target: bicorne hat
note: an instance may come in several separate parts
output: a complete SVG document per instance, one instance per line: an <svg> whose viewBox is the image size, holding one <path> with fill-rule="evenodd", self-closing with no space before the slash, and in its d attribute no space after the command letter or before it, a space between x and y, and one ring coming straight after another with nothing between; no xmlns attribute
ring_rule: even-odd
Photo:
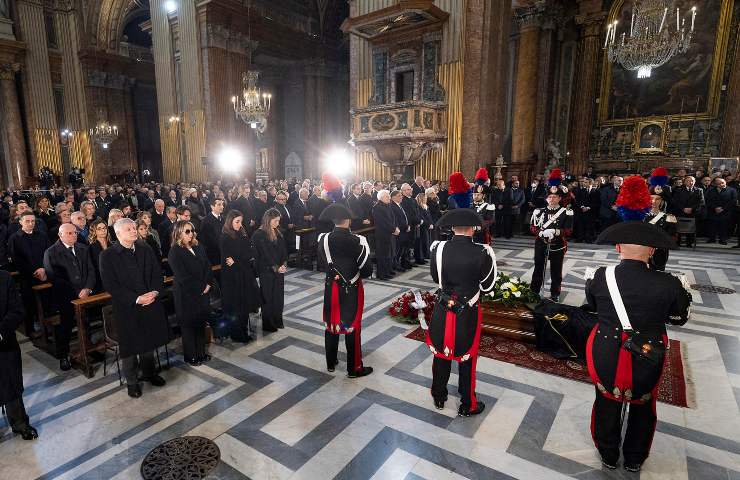
<svg viewBox="0 0 740 480"><path fill-rule="evenodd" d="M480 218L472 209L466 208L451 209L443 215L437 223L437 227L481 227L482 223Z"/></svg>
<svg viewBox="0 0 740 480"><path fill-rule="evenodd" d="M344 221L350 219L354 218L351 212L347 207L340 203L332 203L324 209L319 218L320 221L328 222L332 222L336 224Z"/></svg>
<svg viewBox="0 0 740 480"><path fill-rule="evenodd" d="M646 246L657 248L676 249L677 247L672 237L666 233L663 229L652 224L639 221L627 221L615 224L604 230L597 238L596 243L601 244L630 244Z"/></svg>

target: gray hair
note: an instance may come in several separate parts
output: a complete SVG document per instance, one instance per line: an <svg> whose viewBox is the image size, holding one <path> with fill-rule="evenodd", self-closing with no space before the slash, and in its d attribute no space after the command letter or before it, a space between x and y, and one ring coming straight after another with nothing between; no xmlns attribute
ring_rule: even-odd
<svg viewBox="0 0 740 480"><path fill-rule="evenodd" d="M114 214L119 214L123 216L123 212L119 209L114 209L111 209L108 214L108 226L111 226L112 224L111 219L111 215Z"/></svg>
<svg viewBox="0 0 740 480"><path fill-rule="evenodd" d="M55 212L57 215L61 213L62 211L67 210L67 206L66 202L60 202L55 205Z"/></svg>
<svg viewBox="0 0 740 480"><path fill-rule="evenodd" d="M70 220L72 221L76 218L81 217L84 219L85 219L85 215L83 212L79 211L76 211L71 213Z"/></svg>
<svg viewBox="0 0 740 480"><path fill-rule="evenodd" d="M379 200L382 196L388 195L390 198L390 194L389 190L385 189L377 191L377 196Z"/></svg>
<svg viewBox="0 0 740 480"><path fill-rule="evenodd" d="M116 221L113 227L117 237L121 231L122 231L124 226L128 224L131 224L135 226L136 224L132 219L124 217Z"/></svg>
<svg viewBox="0 0 740 480"><path fill-rule="evenodd" d="M435 195L437 194L437 190L433 187L432 187L425 189L425 194L428 195Z"/></svg>

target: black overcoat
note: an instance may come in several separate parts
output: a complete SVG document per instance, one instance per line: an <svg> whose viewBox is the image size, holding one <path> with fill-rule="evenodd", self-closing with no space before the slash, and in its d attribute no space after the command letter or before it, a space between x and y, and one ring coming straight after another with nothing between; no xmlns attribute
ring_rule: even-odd
<svg viewBox="0 0 740 480"><path fill-rule="evenodd" d="M105 290L111 294L116 324L117 335L120 346L120 356L124 358L134 355L150 352L169 342L168 327L162 302L158 299L146 306L136 304L137 297L151 291L163 292L163 273L153 251L144 241L138 240L135 244L135 249L133 253L119 243L115 243L100 253L100 273Z"/></svg>
<svg viewBox="0 0 740 480"><path fill-rule="evenodd" d="M377 202L373 208L372 213L373 224L375 225L375 252L377 258L391 258L395 253L395 241L396 237L393 233L397 226L395 216L391 210L391 206L382 202Z"/></svg>
<svg viewBox="0 0 740 480"><path fill-rule="evenodd" d="M170 250L168 258L168 263L173 272L173 289L176 314L180 325L188 327L205 327L210 311L210 295L203 293L207 285L212 284L213 276L209 260L202 245L198 244L193 247L193 252L178 245L173 245Z"/></svg>
<svg viewBox="0 0 740 480"><path fill-rule="evenodd" d="M225 315L247 321L249 313L257 312L260 305L260 297L259 288L256 281L255 260L255 251L251 241L246 235L237 234L234 238L224 232L221 237L221 283L222 307ZM226 263L226 257L234 259L234 264L229 267Z"/></svg>
<svg viewBox="0 0 740 480"><path fill-rule="evenodd" d="M212 265L216 265L221 262L220 241L224 223L224 216L217 218L211 212L203 218L198 236L199 241L204 247L208 259Z"/></svg>
<svg viewBox="0 0 740 480"><path fill-rule="evenodd" d="M0 405L4 405L9 402L17 399L23 395L23 384L21 350L17 341L15 329L23 322L25 313L18 290L14 284L12 278L8 272L0 269L0 335L2 339L0 343Z"/></svg>

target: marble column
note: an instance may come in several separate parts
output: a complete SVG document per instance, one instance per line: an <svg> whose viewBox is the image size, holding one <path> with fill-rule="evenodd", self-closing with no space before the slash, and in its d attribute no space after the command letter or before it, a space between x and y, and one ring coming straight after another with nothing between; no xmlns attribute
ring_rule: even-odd
<svg viewBox="0 0 740 480"><path fill-rule="evenodd" d="M537 104L539 85L539 54L540 32L540 15L537 9L533 7L517 11L517 21L519 25L519 41L516 66L512 137L512 155L511 164L508 174L523 174L527 164L532 163L535 155L535 131L537 124Z"/></svg>
<svg viewBox="0 0 740 480"><path fill-rule="evenodd" d="M588 150L590 135L593 125L594 112L596 107L597 89L596 83L599 64L600 35L606 14L600 11L592 11L582 13L576 16L576 23L581 26L580 39L578 65L576 72L571 129L568 147L570 152L570 163L567 168L571 174L579 174L585 172L589 162L588 155ZM587 5L592 8L597 6L600 10L600 1L596 4L583 2L580 7Z"/></svg>
<svg viewBox="0 0 740 480"><path fill-rule="evenodd" d="M721 145L720 156L727 157L731 157L740 155L740 55L736 52L740 52L740 31L738 31L736 39L729 40L735 43L735 57L731 75L728 84L727 92L728 91L726 112L723 124L724 125Z"/></svg>
<svg viewBox="0 0 740 480"><path fill-rule="evenodd" d="M0 65L0 99L3 111L2 128L4 129L3 137L6 141L5 148L5 156L6 170L8 177L3 180L5 185L11 184L20 188L29 174L26 152L26 146L17 93L15 79L16 72L20 69L20 64L13 63Z"/></svg>

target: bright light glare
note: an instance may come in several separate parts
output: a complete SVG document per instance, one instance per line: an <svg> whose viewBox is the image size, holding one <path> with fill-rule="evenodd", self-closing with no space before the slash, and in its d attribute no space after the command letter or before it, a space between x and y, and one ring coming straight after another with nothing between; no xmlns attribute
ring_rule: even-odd
<svg viewBox="0 0 740 480"><path fill-rule="evenodd" d="M173 13L177 11L177 2L173 0L169 0L164 3L164 7L167 13Z"/></svg>
<svg viewBox="0 0 740 480"><path fill-rule="evenodd" d="M351 153L344 149L339 149L339 148L329 152L324 159L325 169L330 172L338 176L343 176L351 172L354 165L354 158Z"/></svg>
<svg viewBox="0 0 740 480"><path fill-rule="evenodd" d="M220 153L217 158L218 164L221 170L227 173L236 173L240 171L244 164L243 154L236 149L231 147L225 147Z"/></svg>

